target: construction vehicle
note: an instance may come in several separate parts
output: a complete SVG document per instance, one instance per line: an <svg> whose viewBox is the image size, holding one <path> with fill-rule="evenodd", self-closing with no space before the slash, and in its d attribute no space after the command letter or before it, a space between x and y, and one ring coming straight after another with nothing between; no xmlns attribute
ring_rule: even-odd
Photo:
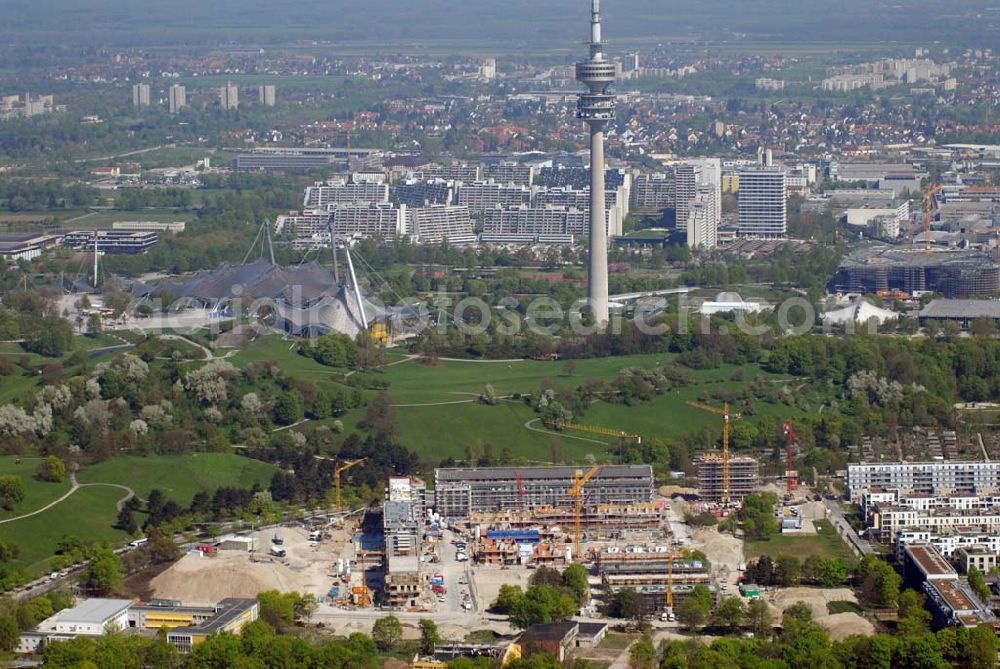
<svg viewBox="0 0 1000 669"><path fill-rule="evenodd" d="M362 458L348 462L335 469L335 498L337 513L338 517L342 516L341 477L341 474L345 471L365 461L368 458Z"/></svg>
<svg viewBox="0 0 1000 669"><path fill-rule="evenodd" d="M574 498L574 555L579 560L582 553L581 549L582 525L582 494L584 486L596 475L599 473L603 466L599 465L591 468L585 473L581 470L576 470L572 487L568 489L567 494Z"/></svg>
<svg viewBox="0 0 1000 669"><path fill-rule="evenodd" d="M287 553L285 548L276 544L272 544L270 548L270 553L274 556L280 558L286 557Z"/></svg>
<svg viewBox="0 0 1000 669"><path fill-rule="evenodd" d="M801 442L790 421L786 421L783 425L783 431L786 441L786 498L790 500L792 492L798 487L797 474L793 469L794 461L794 444Z"/></svg>
<svg viewBox="0 0 1000 669"><path fill-rule="evenodd" d="M934 207L935 197L941 189L941 186L936 184L926 189L923 195L923 213L925 232L925 252L930 254L931 248L931 224Z"/></svg>
<svg viewBox="0 0 1000 669"><path fill-rule="evenodd" d="M722 488L722 493L721 500L722 506L727 507L730 503L730 485L729 466L730 462L729 445L729 430L730 420L736 420L742 416L738 413L731 414L728 402L724 403L722 409L690 400L685 403L693 407L719 415L723 415L723 419Z"/></svg>

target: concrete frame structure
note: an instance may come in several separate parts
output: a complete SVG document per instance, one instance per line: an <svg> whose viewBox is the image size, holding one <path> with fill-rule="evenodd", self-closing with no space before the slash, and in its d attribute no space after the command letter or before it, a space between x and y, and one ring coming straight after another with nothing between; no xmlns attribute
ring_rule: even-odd
<svg viewBox="0 0 1000 669"><path fill-rule="evenodd" d="M605 192L604 129L609 121L615 119L615 94L609 90L616 77L616 65L604 57L599 0L592 0L590 55L588 60L576 63L576 79L588 87L588 91L579 95L576 115L588 125L590 136L590 167L591 175L590 198L590 212L601 212L605 211ZM609 321L608 294L607 233L604 222L600 216L591 216L589 238L588 303L596 323L605 323Z"/></svg>
<svg viewBox="0 0 1000 669"><path fill-rule="evenodd" d="M566 466L545 467L441 468L435 470L435 504L437 512L444 518L466 518L475 513L488 513L542 507L573 508L574 501L568 492L578 468ZM587 507L605 504L634 504L651 502L653 493L653 473L650 465L605 465L586 485Z"/></svg>
<svg viewBox="0 0 1000 669"><path fill-rule="evenodd" d="M746 456L731 456L729 460L729 496L732 501L739 502L747 495L755 491L759 485L759 465L756 459ZM712 454L706 454L699 457L696 461L698 467L699 495L704 500L718 502L722 500L723 486L723 460L720 455Z"/></svg>

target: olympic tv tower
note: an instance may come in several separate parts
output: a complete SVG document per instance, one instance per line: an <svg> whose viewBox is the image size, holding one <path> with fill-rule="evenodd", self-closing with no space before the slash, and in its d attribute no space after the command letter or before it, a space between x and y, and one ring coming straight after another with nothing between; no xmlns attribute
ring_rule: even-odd
<svg viewBox="0 0 1000 669"><path fill-rule="evenodd" d="M600 0L592 0L591 35L589 59L576 63L576 79L588 87L588 91L580 93L577 105L577 116L588 125L590 135L591 173L590 202L588 302L596 323L607 323L609 319L608 300L607 232L605 202L604 129L608 121L613 120L615 115L615 95L610 89L615 79L616 68L614 64L605 58L601 33Z"/></svg>

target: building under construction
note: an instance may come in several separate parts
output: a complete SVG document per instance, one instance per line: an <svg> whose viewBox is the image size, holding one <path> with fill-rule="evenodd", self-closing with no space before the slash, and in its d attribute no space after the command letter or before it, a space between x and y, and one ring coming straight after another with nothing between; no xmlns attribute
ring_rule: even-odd
<svg viewBox="0 0 1000 669"><path fill-rule="evenodd" d="M568 493L580 468L564 466L543 467L441 468L435 470L435 509L445 520L467 519L474 514L505 512L509 511L528 512L543 508L572 510L576 500ZM651 503L653 495L653 473L651 465L607 465L600 468L583 487L582 506L587 509L603 504L624 505Z"/></svg>
<svg viewBox="0 0 1000 669"><path fill-rule="evenodd" d="M876 292L897 289L911 294L915 291L930 291L940 293L947 297L969 297L995 294L1000 288L1000 265L986 253L964 249L935 249L929 252L921 248L880 245L859 249L843 260L832 282L832 289L840 291Z"/></svg>
<svg viewBox="0 0 1000 669"><path fill-rule="evenodd" d="M663 525L665 510L664 504L656 502L631 504L601 504L584 506L581 511L581 528L590 531L597 531L606 536L614 536L619 530L655 530ZM470 514L469 523L503 528L522 529L541 527L572 527L575 522L575 515L573 507L562 508L544 506L531 509Z"/></svg>
<svg viewBox="0 0 1000 669"><path fill-rule="evenodd" d="M759 465L756 459L746 456L730 456L729 461L729 499L733 502L739 502L747 495L755 491L759 485ZM698 468L699 494L703 501L719 502L723 501L724 479L724 462L722 456L714 454L704 454L695 461Z"/></svg>
<svg viewBox="0 0 1000 669"><path fill-rule="evenodd" d="M621 589L632 588L641 595L645 613L652 613L667 608L669 599L674 606L687 595L699 583L710 587L709 565L699 561L686 559L680 555L670 552L666 546L648 547L632 546L627 548L609 547L597 555L597 569L609 599Z"/></svg>

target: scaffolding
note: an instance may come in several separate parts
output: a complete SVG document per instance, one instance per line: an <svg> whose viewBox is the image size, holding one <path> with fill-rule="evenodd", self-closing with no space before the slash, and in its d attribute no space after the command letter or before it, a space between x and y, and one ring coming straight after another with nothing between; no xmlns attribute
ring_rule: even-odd
<svg viewBox="0 0 1000 669"><path fill-rule="evenodd" d="M728 494L731 502L740 502L747 495L755 491L759 485L759 464L756 459L746 456L730 456L728 466L729 489ZM699 457L696 462L698 468L699 488L699 494L702 500L722 503L724 495L724 462L721 456L713 454L706 454Z"/></svg>

